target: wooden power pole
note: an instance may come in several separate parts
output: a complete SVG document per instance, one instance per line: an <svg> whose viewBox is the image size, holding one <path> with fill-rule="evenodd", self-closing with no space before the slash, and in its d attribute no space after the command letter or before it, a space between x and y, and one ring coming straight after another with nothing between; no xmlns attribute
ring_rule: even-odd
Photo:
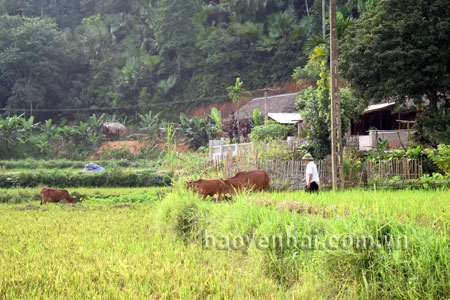
<svg viewBox="0 0 450 300"><path fill-rule="evenodd" d="M332 147L331 151L332 159L332 177L333 189L336 191L340 185L341 190L344 190L343 155L342 146L342 132L341 119L340 100L338 70L338 48L336 18L336 0L330 0L330 73L331 77L330 81L331 103L331 145Z"/></svg>
<svg viewBox="0 0 450 300"><path fill-rule="evenodd" d="M326 32L326 23L325 25L326 19L325 15L326 11L326 7L325 0L322 0L322 35L325 40Z"/></svg>

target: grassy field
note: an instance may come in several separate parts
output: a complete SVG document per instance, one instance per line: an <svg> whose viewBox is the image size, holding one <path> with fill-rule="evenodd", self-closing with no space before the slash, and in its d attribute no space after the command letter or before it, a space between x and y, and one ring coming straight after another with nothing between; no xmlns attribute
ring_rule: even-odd
<svg viewBox="0 0 450 300"><path fill-rule="evenodd" d="M227 253L223 251L203 251L195 245L187 245L182 241L170 238L156 230L153 219L154 207L150 203L130 206L107 206L92 204L73 206L48 205L44 210L19 210L20 206L14 205L0 205L0 216L2 223L0 234L0 299L22 298L27 299L36 298L59 299L145 299L149 298L202 299L212 296L219 298L243 298L243 292L254 298L272 298L280 294L275 283L250 269L252 268L242 260L240 253Z"/></svg>
<svg viewBox="0 0 450 300"><path fill-rule="evenodd" d="M36 298L59 299L65 298L126 299L160 298L167 299L374 299L448 299L450 295L450 235L448 231L450 195L444 191L348 191L344 193L323 192L317 195L309 195L302 192L249 194L236 197L234 202L215 203L203 201L178 185L161 200L153 196L159 192L152 189L133 190L109 189L104 195L115 192L122 197L94 198L78 205L51 204L41 208L34 199L31 204L0 204L0 298ZM374 247L357 247L343 243L346 237L356 238L362 236L374 237ZM385 236L400 237L398 245L386 243ZM299 241L307 241L313 236L313 244L305 248ZM144 203L129 203L139 194L144 194L138 202L149 200ZM297 237L300 244L285 243L293 236ZM283 209L290 206L295 207L296 214ZM88 192L92 189L75 189L81 192ZM267 246L261 243L267 237Z"/></svg>
<svg viewBox="0 0 450 300"><path fill-rule="evenodd" d="M142 194L149 193L162 194L170 190L170 188L158 187L142 187L138 188L65 188L71 193L84 201L94 199L92 198L103 199L125 195L134 194ZM36 201L40 201L41 197L40 192L43 187L37 187L35 188L0 188L0 203L30 203Z"/></svg>

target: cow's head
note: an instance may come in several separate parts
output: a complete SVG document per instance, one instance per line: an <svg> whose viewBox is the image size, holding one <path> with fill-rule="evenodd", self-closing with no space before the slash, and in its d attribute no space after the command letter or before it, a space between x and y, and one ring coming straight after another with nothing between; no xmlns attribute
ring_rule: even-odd
<svg viewBox="0 0 450 300"><path fill-rule="evenodd" d="M185 181L185 184L186 188L190 189L194 191L196 191L198 187L199 183L202 180L201 179L194 181L195 180L191 180Z"/></svg>
<svg viewBox="0 0 450 300"><path fill-rule="evenodd" d="M77 198L75 196L69 195L68 196L66 199L68 200L68 202L72 203L76 203L77 201L76 202Z"/></svg>
<svg viewBox="0 0 450 300"><path fill-rule="evenodd" d="M192 180L186 180L184 183L186 188L188 189L192 189L194 186L194 181Z"/></svg>

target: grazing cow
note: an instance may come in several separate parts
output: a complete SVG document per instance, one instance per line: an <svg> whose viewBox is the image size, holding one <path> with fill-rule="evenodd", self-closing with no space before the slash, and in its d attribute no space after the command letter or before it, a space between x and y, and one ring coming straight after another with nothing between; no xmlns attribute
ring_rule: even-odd
<svg viewBox="0 0 450 300"><path fill-rule="evenodd" d="M245 171L236 173L236 175L230 178L224 179L224 182L232 187L232 189L239 192L243 189L255 190L260 191L262 190L267 191L269 190L269 182L270 180L268 174L263 170L253 170L249 171Z"/></svg>
<svg viewBox="0 0 450 300"><path fill-rule="evenodd" d="M51 202L59 202L65 199L69 202L71 203L75 203L77 198L69 194L67 190L56 189L50 188L43 188L41 191L41 205L44 204L44 206L47 202L47 200Z"/></svg>
<svg viewBox="0 0 450 300"><path fill-rule="evenodd" d="M186 187L203 196L203 200L205 200L207 196L217 195L216 202L222 201L222 194L230 193L231 189L223 180L219 179L212 179L208 180L202 179L194 181L190 180L185 182Z"/></svg>

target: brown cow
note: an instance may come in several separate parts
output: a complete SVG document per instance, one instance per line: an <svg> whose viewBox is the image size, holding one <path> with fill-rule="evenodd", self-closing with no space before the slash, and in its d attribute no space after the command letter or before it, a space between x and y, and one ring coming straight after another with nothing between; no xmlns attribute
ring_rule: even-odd
<svg viewBox="0 0 450 300"><path fill-rule="evenodd" d="M245 189L261 191L261 190L268 191L269 189L269 184L270 180L268 174L263 170L252 170L250 171L245 171L236 173L236 175L230 178L224 179L224 182L233 188L233 190L239 192Z"/></svg>
<svg viewBox="0 0 450 300"><path fill-rule="evenodd" d="M70 203L75 203L77 198L69 194L67 190L56 189L50 188L43 188L41 191L41 205L44 204L44 206L47 202L47 200L51 202L59 202L65 199Z"/></svg>
<svg viewBox="0 0 450 300"><path fill-rule="evenodd" d="M208 196L218 195L217 196L216 202L222 201L222 194L231 193L231 187L226 184L223 180L219 179L211 179L209 180L201 179L194 181L190 180L185 182L186 187L191 189L195 192L203 196L203 201Z"/></svg>

